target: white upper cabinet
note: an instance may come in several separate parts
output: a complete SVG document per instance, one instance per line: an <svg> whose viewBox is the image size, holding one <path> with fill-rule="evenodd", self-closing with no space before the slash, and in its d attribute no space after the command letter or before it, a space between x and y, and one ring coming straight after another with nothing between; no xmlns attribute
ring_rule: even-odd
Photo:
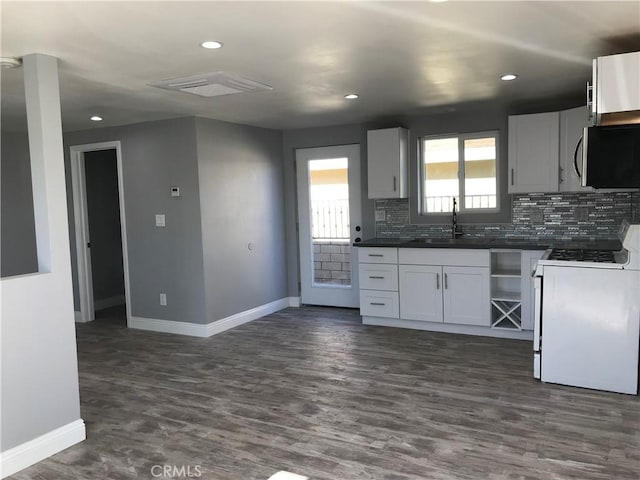
<svg viewBox="0 0 640 480"><path fill-rule="evenodd" d="M595 190L591 187L582 187L574 163L574 156L577 158L579 171L582 167L582 144L581 140L584 128L590 125L588 110L583 106L560 112L560 159L559 190L562 192L589 192Z"/></svg>
<svg viewBox="0 0 640 480"><path fill-rule="evenodd" d="M509 116L509 153L508 162L509 170L508 189L509 193L558 192L559 172L559 146L560 136L559 132L560 112L550 112L546 113L513 116Z"/></svg>
<svg viewBox="0 0 640 480"><path fill-rule="evenodd" d="M368 198L373 199L396 198L408 198L408 180L407 176L408 166L408 130L400 128L384 129L367 131L368 171Z"/></svg>
<svg viewBox="0 0 640 480"><path fill-rule="evenodd" d="M624 54L599 57L594 61L593 83L594 93L594 105L595 113L599 115L610 113L640 110L640 52L633 52Z"/></svg>

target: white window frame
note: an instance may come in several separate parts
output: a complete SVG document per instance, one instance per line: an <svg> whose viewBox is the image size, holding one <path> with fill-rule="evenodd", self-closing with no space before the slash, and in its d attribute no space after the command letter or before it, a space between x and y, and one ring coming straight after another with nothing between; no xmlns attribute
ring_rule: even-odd
<svg viewBox="0 0 640 480"><path fill-rule="evenodd" d="M501 192L499 179L500 165L500 144L499 131L495 130L490 131L476 132L460 134L453 133L447 134L423 136L419 138L418 155L418 197L419 215L424 217L445 216L450 216L453 212L426 212L425 200L424 161L424 141L449 138L458 138L458 170L459 196L460 200L457 211L462 214L491 214L500 212ZM470 139L485 138L492 137L495 139L495 145L496 197L496 208L467 208L464 204L465 188L464 141Z"/></svg>

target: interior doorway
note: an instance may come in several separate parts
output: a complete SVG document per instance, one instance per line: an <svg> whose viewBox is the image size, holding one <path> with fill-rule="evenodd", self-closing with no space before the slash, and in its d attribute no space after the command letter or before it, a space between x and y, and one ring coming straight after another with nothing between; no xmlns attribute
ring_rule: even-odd
<svg viewBox="0 0 640 480"><path fill-rule="evenodd" d="M97 144L81 145L71 147L71 161L73 190L78 289L80 312L78 321L85 322L94 320L96 315L111 319L116 319L126 315L126 325L130 325L130 299L127 250L126 243L126 222L124 204L121 151L119 142L106 142Z"/></svg>

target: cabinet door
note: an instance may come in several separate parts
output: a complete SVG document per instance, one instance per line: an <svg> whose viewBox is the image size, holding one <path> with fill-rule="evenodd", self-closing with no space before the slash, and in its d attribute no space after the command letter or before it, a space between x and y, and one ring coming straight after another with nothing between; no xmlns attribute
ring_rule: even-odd
<svg viewBox="0 0 640 480"><path fill-rule="evenodd" d="M589 126L589 111L583 106L560 112L560 162L559 191L567 192L593 191L593 187L584 187L580 185L580 179L576 173L574 163L574 157L578 143L582 137L584 127ZM578 169L582 168L581 157L582 159L582 144L581 142L577 152L578 164Z"/></svg>
<svg viewBox="0 0 640 480"><path fill-rule="evenodd" d="M509 170L509 193L558 192L559 156L559 111L539 114L509 116L509 156L508 160Z"/></svg>
<svg viewBox="0 0 640 480"><path fill-rule="evenodd" d="M443 322L442 288L442 267L431 266L399 265L400 319L417 320L435 322Z"/></svg>
<svg viewBox="0 0 640 480"><path fill-rule="evenodd" d="M480 267L443 267L443 283L444 323L450 323L490 327L490 301L489 278L489 269Z"/></svg>
<svg viewBox="0 0 640 480"><path fill-rule="evenodd" d="M597 113L601 114L636 110L640 109L640 74L640 52L633 52L624 54L601 57L597 58L597 72L596 91Z"/></svg>
<svg viewBox="0 0 640 480"><path fill-rule="evenodd" d="M368 173L368 198L406 198L408 193L407 184L408 130L400 128L393 128L389 129L367 131Z"/></svg>

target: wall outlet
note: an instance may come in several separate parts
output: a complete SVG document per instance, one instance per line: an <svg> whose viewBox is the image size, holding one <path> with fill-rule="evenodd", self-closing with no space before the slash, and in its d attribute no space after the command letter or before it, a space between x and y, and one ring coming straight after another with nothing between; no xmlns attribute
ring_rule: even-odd
<svg viewBox="0 0 640 480"><path fill-rule="evenodd" d="M579 221L584 222L588 221L589 217L589 208L585 206L580 206L582 207L575 207L574 212L574 216L575 220Z"/></svg>
<svg viewBox="0 0 640 480"><path fill-rule="evenodd" d="M166 223L165 214L156 214L155 217L155 223L156 227L165 227L166 225Z"/></svg>
<svg viewBox="0 0 640 480"><path fill-rule="evenodd" d="M538 208L535 208L531 210L530 215L530 219L532 223L543 223L544 221L544 214L542 210Z"/></svg>
<svg viewBox="0 0 640 480"><path fill-rule="evenodd" d="M160 293L159 298L160 296L160 305L163 306L167 306L167 302L166 293Z"/></svg>
<svg viewBox="0 0 640 480"><path fill-rule="evenodd" d="M385 221L386 219L386 211L384 210L376 210L375 213L375 221Z"/></svg>

